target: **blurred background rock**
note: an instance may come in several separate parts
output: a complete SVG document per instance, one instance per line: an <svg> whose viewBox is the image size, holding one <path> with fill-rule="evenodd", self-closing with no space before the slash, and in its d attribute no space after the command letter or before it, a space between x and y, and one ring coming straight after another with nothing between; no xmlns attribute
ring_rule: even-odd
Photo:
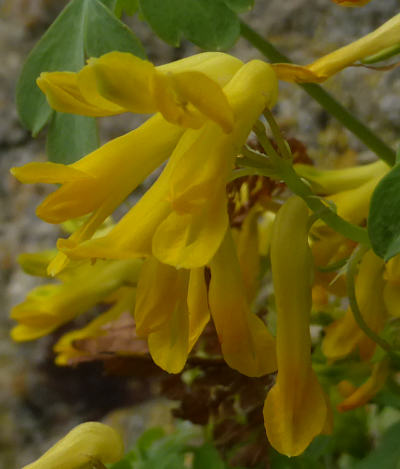
<svg viewBox="0 0 400 469"><path fill-rule="evenodd" d="M45 141L43 133L34 141L19 123L14 102L15 85L24 60L31 49L67 2L58 0L0 0L0 172L0 299L0 467L15 469L36 458L73 426L85 420L108 418L125 429L129 439L133 439L149 424L168 421L168 405L158 400L142 404L151 394L152 380L140 378L109 377L97 364L86 364L74 369L57 368L52 364L51 347L55 339L50 337L26 344L15 344L8 338L12 323L8 318L10 308L24 299L26 293L39 281L22 273L15 261L19 253L49 248L58 237L58 229L37 219L34 213L35 207L52 188L44 186L20 185L9 175L9 168L33 161L45 160ZM343 9L327 0L256 0L255 9L242 17L296 63L306 63L369 32L398 12L399 0L375 0L361 9ZM279 122L287 137L295 137L305 144L309 153L318 163L329 167L350 165L358 160L365 161L373 159L373 155L295 85L281 84L279 102L275 109ZM353 67L330 79L324 86L392 146L399 144L400 114L400 69L384 73ZM178 50L170 47L154 36L147 26L135 18L128 18L128 22L145 45L149 58L157 64L171 61L196 52L196 48L184 41ZM136 116L125 115L100 120L101 137L103 142L122 134L141 123ZM241 38L231 52L245 60L262 56Z"/></svg>

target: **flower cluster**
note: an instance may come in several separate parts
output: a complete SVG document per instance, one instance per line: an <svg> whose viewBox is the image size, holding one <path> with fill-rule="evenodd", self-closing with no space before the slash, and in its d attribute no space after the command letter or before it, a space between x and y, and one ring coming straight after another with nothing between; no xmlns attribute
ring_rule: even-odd
<svg viewBox="0 0 400 469"><path fill-rule="evenodd" d="M267 160L266 156L244 145L263 111L273 107L278 98L278 80L320 82L358 60L393 45L398 39L400 14L374 32L306 67L284 64L271 65L256 59L246 63L224 53L205 53L157 67L128 53L113 52L92 60L78 73L64 72L42 73L37 83L56 111L92 116L107 116L125 112L154 114L142 126L106 144L73 164L31 163L11 171L21 182L61 184L37 209L37 216L54 225L84 216L83 222L69 238L57 241L58 253L48 260L47 275L57 276L61 283L36 288L10 315L19 323L11 332L15 340L31 340L46 334L102 301L112 307L84 328L63 336L56 346L59 364L66 364L76 353L74 339L104 334L103 324L128 310L134 314L137 336L147 339L152 360L169 373L179 373L211 317L227 364L245 375L256 377L278 371L276 382L266 397L264 416L267 434L272 445L285 455L300 455L317 434L329 431L332 422L329 399L312 367L310 325L311 312L320 307L331 308L331 299L343 296L344 275L326 267L351 255L356 245L320 220L311 226L307 204L298 196L265 194L245 181L240 188L242 205L249 208L235 227L228 205L227 187L236 164L248 154ZM365 221L372 191L389 167L379 162L367 166L334 172L321 171L303 164L293 165L298 177L308 181L315 198L322 197L328 210L335 205L338 217L360 227ZM386 265L370 251L363 257L356 281L356 299L370 329L380 333L388 315L398 315L398 258ZM360 329L350 310L327 327L321 349L329 360L336 360L358 350L361 359L369 361L377 345ZM258 264L269 251L276 305L276 338L261 317L254 312L254 300L259 289ZM159 178L144 195L107 234L94 236L101 224L145 178L166 161ZM345 399L342 410L360 405L373 396L388 374L388 364L375 365L370 380ZM272 179L280 180L279 165L271 169ZM277 142L278 147L284 154L288 149Z"/></svg>

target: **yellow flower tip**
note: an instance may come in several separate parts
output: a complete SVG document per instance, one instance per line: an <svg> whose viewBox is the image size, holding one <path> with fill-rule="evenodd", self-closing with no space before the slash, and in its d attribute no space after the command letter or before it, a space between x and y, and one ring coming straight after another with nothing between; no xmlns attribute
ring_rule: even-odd
<svg viewBox="0 0 400 469"><path fill-rule="evenodd" d="M81 469L86 466L91 467L95 467L96 462L104 464L118 462L123 456L123 442L121 437L114 429L107 425L97 422L86 422L74 428L63 438L59 441L37 460L30 464L26 465L23 469L52 469L56 467L59 469Z"/></svg>
<svg viewBox="0 0 400 469"><path fill-rule="evenodd" d="M35 340L49 334L55 327L50 327L46 328L40 327L38 328L31 326L23 324L19 324L11 329L10 335L13 341L18 342L25 342Z"/></svg>
<svg viewBox="0 0 400 469"><path fill-rule="evenodd" d="M278 370L278 381L268 394L264 406L264 419L267 436L272 446L280 453L290 457L301 455L314 438L325 430L327 421L329 417L325 395L312 369L310 367L307 381L293 379L290 387L286 389L280 382Z"/></svg>
<svg viewBox="0 0 400 469"><path fill-rule="evenodd" d="M71 166L68 166L61 164L49 162L32 162L20 167L14 167L10 169L11 174L23 183L37 183L62 184L67 182L82 181L88 179L94 179L88 174Z"/></svg>
<svg viewBox="0 0 400 469"><path fill-rule="evenodd" d="M290 82L300 83L317 82L322 82L325 78L319 76L307 68L307 67L294 64L278 63L276 64L271 64L271 66L275 72L278 79L283 81Z"/></svg>
<svg viewBox="0 0 400 469"><path fill-rule="evenodd" d="M70 261L68 257L63 253L62 252L58 252L56 256L54 258L49 264L47 268L47 273L50 277L54 277L64 270L69 263Z"/></svg>

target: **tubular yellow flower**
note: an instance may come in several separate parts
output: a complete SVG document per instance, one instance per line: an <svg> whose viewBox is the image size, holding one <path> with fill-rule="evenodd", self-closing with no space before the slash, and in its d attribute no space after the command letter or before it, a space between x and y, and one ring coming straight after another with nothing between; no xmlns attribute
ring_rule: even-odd
<svg viewBox="0 0 400 469"><path fill-rule="evenodd" d="M273 447L285 455L294 456L302 453L316 435L320 434L324 429L328 416L326 398L311 365L311 343L309 325L311 308L312 262L311 254L308 244L308 208L304 201L296 196L292 196L282 207L276 216L271 247L271 264L277 311L277 352L278 374L276 383L268 393L264 407L264 419L268 438Z"/></svg>
<svg viewBox="0 0 400 469"><path fill-rule="evenodd" d="M160 114L156 114L139 128L106 144L75 163L67 166L53 163L31 163L20 168L12 168L12 174L23 183L59 183L63 186L46 198L37 210L37 215L49 223L58 223L87 214L91 214L87 221L71 236L71 242L77 243L90 238L100 225L115 209L144 179L170 156L184 130L180 127L169 123ZM106 70L102 83L109 77L111 81L110 88L115 85L114 78L119 84L127 82L125 72L130 76L136 75L143 78L143 69L150 68L157 76L174 72L182 78L186 95L191 81L185 74L194 72L196 76L191 93L198 106L227 129L233 119L232 112L221 87L227 83L243 62L226 54L216 53L206 53L162 66L159 72L148 62L142 61L129 54L110 53L92 62L77 74L56 72L44 74L39 80L39 84L48 97L50 104L60 111L89 115L109 115L111 107L116 104L103 97L97 87L96 70ZM65 266L66 258L61 254L49 265L49 272L54 275ZM137 89L129 82L129 90L135 90L139 101L144 96L149 85L144 83L145 89ZM191 108L186 101L180 99L179 104L183 110ZM111 65L115 67L115 76L109 73ZM95 106L95 114L93 110L87 106ZM209 103L213 103L214 108L210 109ZM128 106L120 111L130 110ZM134 98L130 94L129 103ZM169 87L164 93L170 93ZM206 117L201 117L201 124Z"/></svg>
<svg viewBox="0 0 400 469"><path fill-rule="evenodd" d="M239 231L232 230L237 248L238 258L243 276L243 280L249 301L251 302L254 298L258 290L259 282L260 264L258 218L262 209L259 205L254 205L247 215Z"/></svg>
<svg viewBox="0 0 400 469"><path fill-rule="evenodd" d="M226 208L226 181L233 164L233 157L237 154L244 143L254 123L264 108L275 101L277 93L277 83L275 75L270 66L260 61L252 61L241 68L224 89L226 95L235 117L233 131L227 134L223 131L220 126L209 120L200 130L187 130L181 138L161 176L145 195L117 225L109 235L99 239L87 241L77 246L71 242L59 241L59 248L65 251L71 258L101 257L112 258L121 258L152 254L164 263L189 269L204 266L214 255L224 236L228 223Z"/></svg>
<svg viewBox="0 0 400 469"><path fill-rule="evenodd" d="M376 162L364 165L338 169L325 170L308 165L302 164L295 164L294 167L298 175L304 178L310 183L313 190L316 194L329 195L349 190L354 189L368 182L375 177L381 175L383 176L389 169L388 165L381 160L377 160Z"/></svg>
<svg viewBox="0 0 400 469"><path fill-rule="evenodd" d="M286 81L309 82L321 82L345 68L366 57L373 55L390 47L396 45L400 42L400 13L392 18L374 31L348 45L345 46L325 56L306 66L302 66L289 64L275 64L274 68L279 78Z"/></svg>
<svg viewBox="0 0 400 469"><path fill-rule="evenodd" d="M227 131L231 130L233 118L231 110L221 89L242 65L240 60L227 54L212 52L200 54L158 67L129 53L119 52L110 52L98 58L89 59L88 64L79 73L63 72L42 73L36 83L46 95L51 106L58 111L95 116L110 115L128 111L136 113L153 113L160 111L166 120L174 124L186 127L199 128L207 118L213 120Z"/></svg>
<svg viewBox="0 0 400 469"><path fill-rule="evenodd" d="M112 428L107 425L97 422L86 422L75 427L64 437L33 463L27 465L22 469L82 469L86 467L94 467L94 463L99 462L103 464L118 462L123 456L123 441L119 434Z"/></svg>
<svg viewBox="0 0 400 469"><path fill-rule="evenodd" d="M259 376L276 370L275 342L262 321L250 311L239 263L233 241L229 229L225 240L210 263L211 279L208 297L203 267L191 270L179 269L161 263L153 257L149 257L144 263L139 282L135 311L136 329L139 336L147 337L150 352L155 363L167 371L173 373L180 372L185 364L187 357L210 318L210 310L219 337L224 358L228 365L249 376Z"/></svg>
<svg viewBox="0 0 400 469"><path fill-rule="evenodd" d="M372 251L368 251L363 258L356 281L356 296L358 305L364 319L370 328L375 332L379 333L383 327L387 315L383 298L384 281L383 277L384 261L376 256ZM344 317L332 323L326 330L326 335L322 343L322 352L330 359L339 359L344 357L353 351L358 347L360 355L363 360L371 359L377 344L367 337L357 324L349 307Z"/></svg>
<svg viewBox="0 0 400 469"><path fill-rule="evenodd" d="M134 308L136 292L136 289L131 287L122 287L114 293L116 297L115 302L110 309L91 321L83 328L71 331L63 335L58 341L53 348L54 351L57 355L55 359L55 363L60 366L69 365L71 360L86 355L81 351L74 346L75 341L83 339L91 339L99 337L107 333L105 326L110 322L117 319L122 314L126 312L132 312ZM123 353L122 349L119 353Z"/></svg>
<svg viewBox="0 0 400 469"><path fill-rule="evenodd" d="M221 246L210 263L211 275L209 290L209 301L211 314L216 328L224 358L229 366L248 376L259 376L276 371L276 364L275 341L262 320L250 311L246 290L244 286L242 274L230 230L228 230Z"/></svg>
<svg viewBox="0 0 400 469"><path fill-rule="evenodd" d="M144 263L138 285L135 313L136 329L138 336L147 337L150 354L157 365L171 373L178 373L183 369L188 355L210 318L207 299L207 292L203 268L195 269L190 271L183 269L178 270L173 267L161 263L153 257L149 257Z"/></svg>
<svg viewBox="0 0 400 469"><path fill-rule="evenodd" d="M17 341L23 341L32 340L44 336L79 315L85 312L99 302L103 300L110 294L126 282L131 284L137 281L142 261L138 260L127 260L123 261L99 261L94 265L87 263L76 267L73 275L68 275L61 284L52 284L40 286L31 291L24 302L14 307L11 312L11 318L20 323L12 329L11 334L12 338Z"/></svg>

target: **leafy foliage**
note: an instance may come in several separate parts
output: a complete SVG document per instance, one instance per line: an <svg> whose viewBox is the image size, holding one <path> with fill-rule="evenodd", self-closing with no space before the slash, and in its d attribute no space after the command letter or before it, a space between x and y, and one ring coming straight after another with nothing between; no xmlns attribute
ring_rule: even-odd
<svg viewBox="0 0 400 469"><path fill-rule="evenodd" d="M218 452L210 443L205 443L200 446L192 446L191 441L201 439L201 434L197 427L193 426L186 422L181 424L174 433L167 435L163 429L157 427L148 429L138 440L134 448L120 461L113 465L110 469L151 469L155 468L162 469L186 469L191 466L194 469L228 469ZM184 459L187 454L192 454L192 465L188 466Z"/></svg>
<svg viewBox="0 0 400 469"><path fill-rule="evenodd" d="M380 443L375 450L370 453L367 457L355 466L355 469L374 469L378 467L381 469L400 469L400 447L399 443L400 439L400 422L391 426L384 434Z"/></svg>
<svg viewBox="0 0 400 469"><path fill-rule="evenodd" d="M30 54L23 68L17 87L17 102L18 110L22 123L36 136L43 127L53 119L55 113L48 104L45 97L36 85L36 80L42 71L77 71L82 68L87 57L98 56L112 50L129 51L141 57L145 56L144 50L135 35L99 0L72 0L62 12L37 44ZM48 145L49 159L58 162L70 162L77 159L98 145L94 119L74 116L58 116L49 128Z"/></svg>
<svg viewBox="0 0 400 469"><path fill-rule="evenodd" d="M172 46L178 46L183 36L203 49L214 50L226 50L234 44L240 33L240 24L235 12L246 10L251 8L253 2L248 0L140 0L140 6L143 16L157 35Z"/></svg>
<svg viewBox="0 0 400 469"><path fill-rule="evenodd" d="M400 219L398 215L400 210L400 193L398 189L400 182L400 165L398 162L393 168L378 184L373 194L371 199L368 223L368 230L372 246L376 254L387 261L400 252Z"/></svg>

